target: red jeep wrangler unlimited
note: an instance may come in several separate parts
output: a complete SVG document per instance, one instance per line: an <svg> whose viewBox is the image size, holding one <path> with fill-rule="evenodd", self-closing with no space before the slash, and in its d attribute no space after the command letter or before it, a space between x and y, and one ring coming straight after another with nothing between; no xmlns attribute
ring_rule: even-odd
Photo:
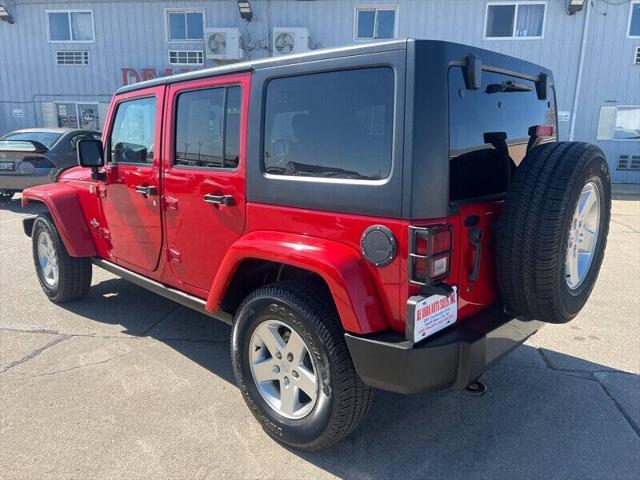
<svg viewBox="0 0 640 480"><path fill-rule="evenodd" d="M232 325L231 354L236 378L248 406L270 436L293 447L312 451L331 445L355 429L370 407L372 387L403 393L469 386L488 364L531 336L544 322L559 323L571 321L588 299L603 259L610 215L610 175L602 151L590 144L558 142L553 73L537 65L481 49L439 41L399 40L236 64L148 81L119 89L113 98L102 141L82 141L78 149L79 166L63 172L53 184L26 189L22 200L44 202L49 213L24 220L25 232L32 237L35 268L44 292L55 303L83 298L90 286L93 264L139 285Z"/></svg>

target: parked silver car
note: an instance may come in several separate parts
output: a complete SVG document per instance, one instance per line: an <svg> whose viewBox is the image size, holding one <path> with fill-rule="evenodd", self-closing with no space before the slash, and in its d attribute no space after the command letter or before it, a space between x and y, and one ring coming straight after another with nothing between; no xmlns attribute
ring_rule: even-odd
<svg viewBox="0 0 640 480"><path fill-rule="evenodd" d="M61 170L77 165L76 150L77 142L82 139L100 139L100 132L83 129L53 128L33 128L11 132L0 138L0 198L9 198L15 193L32 186L53 182L56 176Z"/></svg>

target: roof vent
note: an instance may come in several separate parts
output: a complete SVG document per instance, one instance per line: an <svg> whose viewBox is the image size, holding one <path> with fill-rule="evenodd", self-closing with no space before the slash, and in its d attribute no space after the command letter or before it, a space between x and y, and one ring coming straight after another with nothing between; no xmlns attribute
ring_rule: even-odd
<svg viewBox="0 0 640 480"><path fill-rule="evenodd" d="M89 65L89 51L76 51L64 50L62 51L56 51L56 63L59 65Z"/></svg>
<svg viewBox="0 0 640 480"><path fill-rule="evenodd" d="M635 51L634 60L634 64L639 65L640 65L640 46L638 47L636 47Z"/></svg>

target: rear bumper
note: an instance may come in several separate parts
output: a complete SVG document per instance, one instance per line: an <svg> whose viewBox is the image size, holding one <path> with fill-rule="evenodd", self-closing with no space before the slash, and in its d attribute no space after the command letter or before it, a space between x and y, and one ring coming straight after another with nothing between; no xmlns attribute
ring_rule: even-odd
<svg viewBox="0 0 640 480"><path fill-rule="evenodd" d="M523 321L504 313L500 307L495 306L457 325L442 331L415 345L399 336L391 334L363 337L345 333L346 339L356 370L364 383L373 387L404 394L424 392L450 387L463 388L480 376L488 365L520 344L542 327L543 323L535 320Z"/></svg>
<svg viewBox="0 0 640 480"><path fill-rule="evenodd" d="M7 190L23 190L30 187L51 183L53 180L53 176L50 169L38 175L34 174L25 175L15 174L6 174L4 175L0 174L0 189Z"/></svg>

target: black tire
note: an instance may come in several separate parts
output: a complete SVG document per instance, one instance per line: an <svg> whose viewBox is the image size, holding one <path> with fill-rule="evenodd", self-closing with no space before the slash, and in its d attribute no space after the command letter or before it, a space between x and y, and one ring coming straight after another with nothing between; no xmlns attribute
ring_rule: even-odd
<svg viewBox="0 0 640 480"><path fill-rule="evenodd" d="M523 317L537 319L552 323L565 323L574 318L587 301L597 278L604 254L609 226L611 201L610 172L603 153L598 147L586 143L570 142L544 144L531 151L517 169L507 195L504 210L499 223L497 239L497 276L500 293L509 311ZM596 187L600 208L598 236L590 265L580 285L571 289L566 278L566 258L570 231L576 206L583 189L591 181Z"/></svg>
<svg viewBox="0 0 640 480"><path fill-rule="evenodd" d="M89 258L70 257L61 239L57 229L51 218L48 214L38 215L33 224L32 231L32 249L33 259L39 282L44 292L53 303L62 303L80 299L86 296L91 285L92 273L92 266ZM43 231L48 233L52 241L57 260L58 272L58 280L53 286L46 281L38 256L38 243L40 235Z"/></svg>
<svg viewBox="0 0 640 480"><path fill-rule="evenodd" d="M307 451L316 451L333 445L353 431L368 412L372 399L372 390L362 383L355 370L336 315L333 310L300 288L286 283L275 283L260 288L249 295L238 309L232 333L231 352L234 371L239 387L248 406L265 431L276 440L291 447ZM262 322L273 319L285 323L297 332L306 344L318 371L320 379L320 391L314 407L305 417L297 420L283 417L264 400L258 390L250 369L249 360L250 340L253 332Z"/></svg>

